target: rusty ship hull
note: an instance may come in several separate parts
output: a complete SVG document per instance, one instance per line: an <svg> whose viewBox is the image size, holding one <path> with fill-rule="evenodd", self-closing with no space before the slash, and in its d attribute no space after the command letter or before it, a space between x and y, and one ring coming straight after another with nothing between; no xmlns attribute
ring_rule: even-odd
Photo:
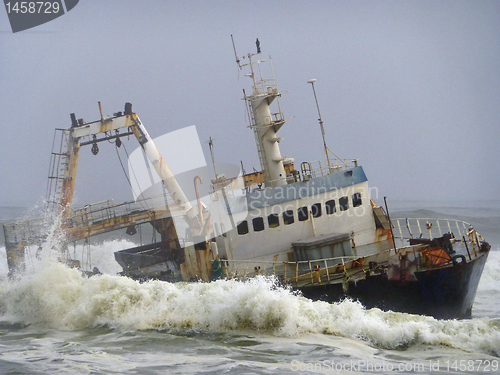
<svg viewBox="0 0 500 375"><path fill-rule="evenodd" d="M488 256L487 252L468 262L447 265L436 269L415 272L416 280L412 281L389 280L386 275L374 275L350 284L347 289L342 282L319 286L298 288L304 296L311 299L332 302L337 302L347 298L361 302L367 308L378 308L385 311L391 311L430 316L440 319L466 319L472 317L472 309L477 288Z"/></svg>

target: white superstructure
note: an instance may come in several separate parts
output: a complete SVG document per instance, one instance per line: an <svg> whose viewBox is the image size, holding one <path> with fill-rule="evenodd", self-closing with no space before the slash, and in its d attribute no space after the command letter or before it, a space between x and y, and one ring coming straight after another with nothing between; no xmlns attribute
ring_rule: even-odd
<svg viewBox="0 0 500 375"><path fill-rule="evenodd" d="M254 132L257 149L266 187L272 187L281 186L286 184L286 174L284 166L285 159L281 155L279 143L283 138L278 138L277 133L284 124L285 120L280 110L274 113L271 109L271 103L281 95L278 90L276 83L274 79L270 80L263 79L259 65L265 61L263 60L252 61L253 57L260 54L260 50L255 54L247 54L248 63L239 67L249 66L251 71L248 75L253 81L252 93L244 97L248 105L248 111L250 119L250 126ZM258 74L254 66L255 63L258 68Z"/></svg>

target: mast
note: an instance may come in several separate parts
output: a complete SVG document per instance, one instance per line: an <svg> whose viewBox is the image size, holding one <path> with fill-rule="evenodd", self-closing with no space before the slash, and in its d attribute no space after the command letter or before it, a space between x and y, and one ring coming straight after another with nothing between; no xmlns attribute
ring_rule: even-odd
<svg viewBox="0 0 500 375"><path fill-rule="evenodd" d="M274 187L281 186L286 184L286 173L283 161L286 159L282 157L280 152L279 143L282 139L277 137L277 133L285 122L284 117L280 110L277 112L272 112L270 106L273 101L281 95L274 79L263 79L260 69L260 64L266 60L252 61L254 57L261 53L260 47L260 43L257 38L256 44L257 46L257 53L247 53L248 63L244 64L240 64L240 59L236 58L239 67L249 66L251 73L244 75L252 78L253 84L253 92L249 95L243 95L249 107L250 119L250 126L254 132L261 167L264 174L264 180L266 187ZM258 65L258 78L256 75L254 64Z"/></svg>
<svg viewBox="0 0 500 375"><path fill-rule="evenodd" d="M329 155L328 154L328 148L326 143L324 126L323 123L317 98L315 89L314 84L316 81L316 79L311 79L306 82L311 83L313 91L316 104L318 112L319 119L318 120L319 122L322 135L323 142L328 168L329 174L331 170Z"/></svg>

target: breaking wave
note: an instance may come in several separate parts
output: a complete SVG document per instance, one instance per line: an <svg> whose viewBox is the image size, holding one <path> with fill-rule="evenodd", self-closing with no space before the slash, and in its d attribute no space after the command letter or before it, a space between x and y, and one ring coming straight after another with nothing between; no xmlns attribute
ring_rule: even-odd
<svg viewBox="0 0 500 375"><path fill-rule="evenodd" d="M500 270L500 249L495 251L490 251L487 261L484 268L478 288L479 291L500 291L500 273L497 271Z"/></svg>
<svg viewBox="0 0 500 375"><path fill-rule="evenodd" d="M8 265L7 260L5 247L0 247L0 280L2 280L7 277L8 271Z"/></svg>
<svg viewBox="0 0 500 375"><path fill-rule="evenodd" d="M25 276L15 281L5 281L0 284L0 321L72 330L85 329L103 326L119 329L134 330L152 330L246 331L261 331L284 337L295 337L310 333L329 334L349 338L361 339L377 347L389 349L408 347L414 345L444 345L468 351L482 352L500 356L500 319L485 318L457 321L453 320L439 320L429 317L382 311L378 309L367 310L359 303L348 300L338 303L314 302L278 285L273 278L258 277L247 281L220 281L209 283L172 283L157 281L140 283L121 276L103 275L87 278L78 271L45 259L34 273Z"/></svg>

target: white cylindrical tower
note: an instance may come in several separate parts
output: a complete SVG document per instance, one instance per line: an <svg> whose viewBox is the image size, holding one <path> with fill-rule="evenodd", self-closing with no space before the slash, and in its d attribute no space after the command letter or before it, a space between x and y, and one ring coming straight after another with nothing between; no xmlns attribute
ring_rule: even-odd
<svg viewBox="0 0 500 375"><path fill-rule="evenodd" d="M277 133L281 127L285 122L283 115L280 111L273 113L270 107L271 103L280 95L276 86L274 80L256 80L252 62L252 54L248 54L249 64L252 72L250 76L253 78L253 93L249 96L244 95L248 103L251 117L251 127L254 131L261 166L264 173L264 179L266 187L275 187L287 184L286 173L283 162L284 160L280 153L279 142L283 139L277 137Z"/></svg>

